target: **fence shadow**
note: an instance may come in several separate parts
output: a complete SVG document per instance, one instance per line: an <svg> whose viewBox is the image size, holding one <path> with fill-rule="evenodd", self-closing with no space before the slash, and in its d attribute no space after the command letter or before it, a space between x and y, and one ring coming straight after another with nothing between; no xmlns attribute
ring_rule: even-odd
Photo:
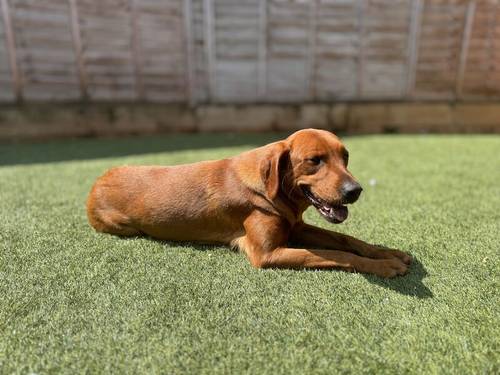
<svg viewBox="0 0 500 375"><path fill-rule="evenodd" d="M32 143L0 143L0 166L57 162L75 160L88 160L106 158L149 154L187 150L208 149L212 148L246 146L253 147L261 145L286 137L285 133L213 133L209 134L173 134L106 139L72 139Z"/></svg>

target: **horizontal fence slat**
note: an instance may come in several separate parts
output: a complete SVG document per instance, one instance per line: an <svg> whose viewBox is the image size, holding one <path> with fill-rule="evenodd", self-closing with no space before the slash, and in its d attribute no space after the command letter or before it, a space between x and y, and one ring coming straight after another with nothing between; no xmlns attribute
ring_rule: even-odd
<svg viewBox="0 0 500 375"><path fill-rule="evenodd" d="M16 98L26 100L145 100L186 103L193 105L210 101L222 103L282 102L391 99L404 100L468 99L500 97L500 1L458 0L171 0L0 0L0 102L9 102Z"/></svg>

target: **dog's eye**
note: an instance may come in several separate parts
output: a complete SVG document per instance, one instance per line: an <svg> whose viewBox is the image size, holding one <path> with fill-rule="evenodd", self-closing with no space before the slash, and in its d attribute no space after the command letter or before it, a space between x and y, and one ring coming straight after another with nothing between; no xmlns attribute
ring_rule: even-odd
<svg viewBox="0 0 500 375"><path fill-rule="evenodd" d="M349 160L349 154L346 149L343 153L342 158L343 156L343 160L345 164L346 165L347 165Z"/></svg>
<svg viewBox="0 0 500 375"><path fill-rule="evenodd" d="M320 156L313 156L315 157L308 158L307 161L311 164L315 165L319 165L322 161L322 160Z"/></svg>

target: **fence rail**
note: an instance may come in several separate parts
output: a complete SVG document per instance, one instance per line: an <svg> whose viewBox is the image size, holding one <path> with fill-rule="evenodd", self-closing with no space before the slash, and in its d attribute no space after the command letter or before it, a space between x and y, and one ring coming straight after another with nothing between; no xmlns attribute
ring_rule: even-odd
<svg viewBox="0 0 500 375"><path fill-rule="evenodd" d="M31 101L144 101L172 103L235 103L397 100L461 100L496 99L500 97L500 0L154 0L0 0L0 102Z"/></svg>

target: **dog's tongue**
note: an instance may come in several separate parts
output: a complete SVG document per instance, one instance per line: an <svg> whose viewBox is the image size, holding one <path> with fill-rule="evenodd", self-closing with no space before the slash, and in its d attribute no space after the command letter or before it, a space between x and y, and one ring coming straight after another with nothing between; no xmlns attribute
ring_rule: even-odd
<svg viewBox="0 0 500 375"><path fill-rule="evenodd" d="M333 208L333 212L335 217L338 221L342 222L347 218L348 214L348 208L345 206L341 206Z"/></svg>
<svg viewBox="0 0 500 375"><path fill-rule="evenodd" d="M348 215L348 210L346 206L326 206L326 205L318 208L319 212L329 221L335 223L340 223L344 221L347 217Z"/></svg>

